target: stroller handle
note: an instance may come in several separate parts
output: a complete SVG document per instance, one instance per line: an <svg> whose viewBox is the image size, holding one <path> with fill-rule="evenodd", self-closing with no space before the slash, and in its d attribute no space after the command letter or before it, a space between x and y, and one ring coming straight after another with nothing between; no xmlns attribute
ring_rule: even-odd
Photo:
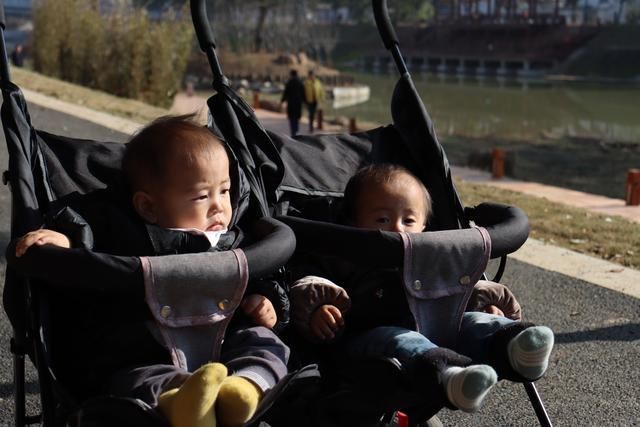
<svg viewBox="0 0 640 427"><path fill-rule="evenodd" d="M199 42L200 47L205 53L210 46L215 49L216 46L212 31L207 18L206 4L206 0L190 0L190 7L192 19L197 37Z"/></svg>
<svg viewBox="0 0 640 427"><path fill-rule="evenodd" d="M221 86L225 86L229 83L223 73L221 65L217 57L216 50L216 46L211 27L208 20L206 8L206 0L190 0L190 7L192 19L201 50L206 54L210 65L213 77L213 86L216 91L220 90Z"/></svg>
<svg viewBox="0 0 640 427"><path fill-rule="evenodd" d="M4 1L2 0L0 0L0 27L4 30L6 27L6 23L4 7Z"/></svg>
<svg viewBox="0 0 640 427"><path fill-rule="evenodd" d="M372 0L373 11L377 27L385 48L391 52L398 71L401 76L408 76L409 72L399 48L399 41L390 19L386 0Z"/></svg>
<svg viewBox="0 0 640 427"><path fill-rule="evenodd" d="M399 42L393 26L390 19L386 0L372 0L373 10L376 24L381 37L384 44L387 49L391 49L395 45L399 45Z"/></svg>
<svg viewBox="0 0 640 427"><path fill-rule="evenodd" d="M6 22L4 6L4 1L0 0L0 80L4 83L9 82L11 78L9 68L9 64L6 47L4 33L6 26Z"/></svg>

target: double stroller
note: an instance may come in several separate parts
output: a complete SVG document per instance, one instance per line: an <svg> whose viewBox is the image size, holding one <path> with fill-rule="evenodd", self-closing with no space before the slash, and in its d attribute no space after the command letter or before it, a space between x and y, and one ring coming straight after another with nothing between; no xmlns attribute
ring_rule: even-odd
<svg viewBox="0 0 640 427"><path fill-rule="evenodd" d="M406 243L396 233L372 232L334 225L344 187L349 177L363 165L382 162L402 164L426 184L435 202L429 232L412 242L414 255L444 251L460 262L470 253L504 257L518 248L528 237L528 222L517 209L489 204L483 205L482 223L474 215L475 209L464 208L453 185L447 159L403 61L397 38L390 22L385 1L373 0L374 15L385 46L390 50L401 76L391 101L393 124L357 134L299 136L294 139L264 130L249 106L231 89L216 56L216 46L207 17L205 0L191 0L191 10L198 40L211 65L215 95L208 100L210 115L209 129L223 139L234 156L232 164L235 197L239 204L235 219L241 224L275 216L288 224L296 236L280 221L269 220L275 225L250 248L249 276L287 273L279 270L293 253L296 242L299 250L326 251L355 261L404 267L413 265L406 256ZM40 423L50 426L137 425L161 426L167 423L141 401L109 396L94 396L85 389L74 387L81 372L72 373L64 368L80 358L63 345L81 322L77 310L99 293L99 298L122 299L140 295L143 284L139 258L46 247L33 248L32 264L8 265L3 298L4 306L13 328L11 347L14 357L16 426ZM118 186L124 145L109 142L81 140L42 132L32 127L24 97L11 80L2 36L0 77L3 97L2 120L9 153L9 170L2 175L12 192L11 239L41 227L51 206L90 196L99 189ZM357 366L297 365L263 404L252 424L264 421L271 425L383 425L392 421L403 379L402 366L394 360L372 360ZM25 409L25 356L37 367L43 414L28 417ZM464 308L470 288L456 294L435 299L428 292L412 295L421 305L447 307L452 313ZM457 319L443 319L438 330L427 331L444 344L458 329ZM532 383L524 384L542 426L551 424ZM488 229L493 244L490 249L475 237L468 227L473 220ZM377 389L364 395L359 391L369 388L366 379L373 368L384 379ZM238 280L233 269L205 272L227 280ZM428 408L409 420L417 424L441 408ZM207 361L207 354L194 354L189 370ZM211 254L212 264L224 262L225 252ZM175 266L172 255L151 261ZM219 309L204 304L201 308L206 315ZM184 296L206 301L207 295ZM443 273L435 266L429 277ZM170 277L174 272L167 268L164 272ZM481 271L472 271L476 281ZM417 269L411 275L425 274Z"/></svg>

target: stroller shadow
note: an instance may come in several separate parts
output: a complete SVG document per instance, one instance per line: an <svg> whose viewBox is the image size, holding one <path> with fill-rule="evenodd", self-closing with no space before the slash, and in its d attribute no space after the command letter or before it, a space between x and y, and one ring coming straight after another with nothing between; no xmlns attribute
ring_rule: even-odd
<svg viewBox="0 0 640 427"><path fill-rule="evenodd" d="M10 233L6 231L0 231L0 262L4 262L6 260L5 253L10 240Z"/></svg>
<svg viewBox="0 0 640 427"><path fill-rule="evenodd" d="M0 398L4 399L7 398L14 398L15 391L13 382L9 383L0 383ZM40 388L38 382L34 380L25 382L25 390L27 394L34 394L36 395L40 393Z"/></svg>
<svg viewBox="0 0 640 427"><path fill-rule="evenodd" d="M587 331L580 331L555 334L555 343L573 343L591 341L632 341L640 339L640 324L636 323L605 327Z"/></svg>

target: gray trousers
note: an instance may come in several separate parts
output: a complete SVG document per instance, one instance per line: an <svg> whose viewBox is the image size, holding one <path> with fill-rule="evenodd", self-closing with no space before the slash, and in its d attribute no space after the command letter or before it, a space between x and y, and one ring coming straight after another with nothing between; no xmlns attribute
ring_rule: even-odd
<svg viewBox="0 0 640 427"><path fill-rule="evenodd" d="M287 364L289 356L289 349L272 330L260 326L236 327L232 324L226 333L219 362L225 365L229 371L229 375L238 375L249 379L264 391L274 387L287 373ZM185 370L168 364L139 366L121 370L113 377L110 389L111 393L117 396L135 398L142 400L153 407L157 406L158 397L164 392L177 387L184 383L191 374Z"/></svg>

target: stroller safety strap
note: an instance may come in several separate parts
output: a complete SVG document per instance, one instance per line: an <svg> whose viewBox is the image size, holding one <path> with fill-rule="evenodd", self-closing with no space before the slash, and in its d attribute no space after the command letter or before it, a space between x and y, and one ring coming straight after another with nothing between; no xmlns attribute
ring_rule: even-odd
<svg viewBox="0 0 640 427"><path fill-rule="evenodd" d="M407 234L401 233L405 249L403 272L404 287L410 309L416 322L417 330L436 344L448 347L455 345L463 313L466 307L473 288L481 277L487 265L491 251L491 240L486 229L479 227L469 229Z"/></svg>
<svg viewBox="0 0 640 427"><path fill-rule="evenodd" d="M233 313L240 303L248 282L248 270L246 258L242 250L237 249L229 251L179 255L164 257L141 257L145 287L145 299L155 319L155 324L152 330L156 336L170 351L174 365L192 371L210 361L218 359L224 333Z"/></svg>

